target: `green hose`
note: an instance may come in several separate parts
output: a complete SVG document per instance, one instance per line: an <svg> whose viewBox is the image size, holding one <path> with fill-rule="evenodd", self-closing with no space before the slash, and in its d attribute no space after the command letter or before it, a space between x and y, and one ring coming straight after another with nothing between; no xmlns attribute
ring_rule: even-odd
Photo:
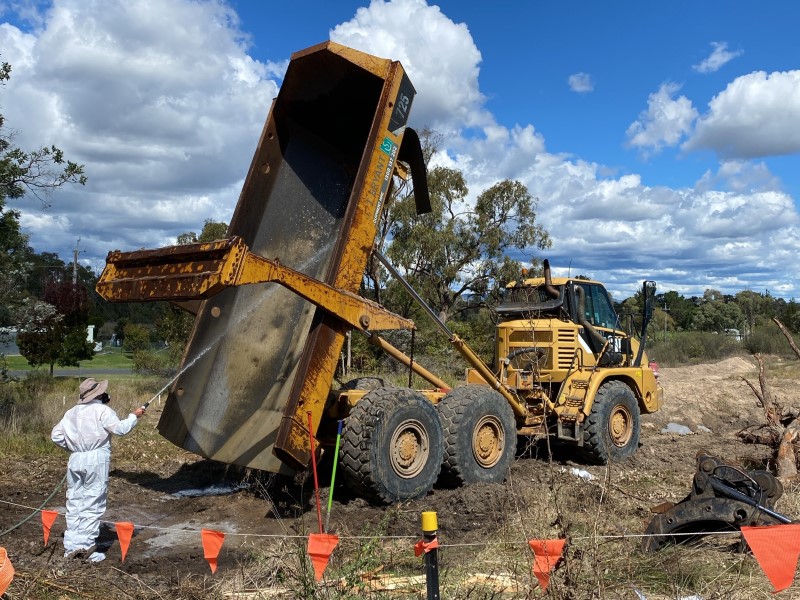
<svg viewBox="0 0 800 600"><path fill-rule="evenodd" d="M62 486L66 479L67 475L65 474L63 479L61 481L46 499L42 503L35 511L21 521L16 524L8 529L4 531L0 532L0 536L7 534L19 527L28 521L38 513L40 513L42 509L58 491Z"/></svg>

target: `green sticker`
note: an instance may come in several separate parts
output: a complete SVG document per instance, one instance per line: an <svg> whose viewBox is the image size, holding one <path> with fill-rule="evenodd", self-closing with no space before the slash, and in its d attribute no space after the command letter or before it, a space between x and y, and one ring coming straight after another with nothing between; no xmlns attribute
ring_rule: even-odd
<svg viewBox="0 0 800 600"><path fill-rule="evenodd" d="M380 149L385 153L390 156L392 156L395 145L393 141L386 136L381 144Z"/></svg>

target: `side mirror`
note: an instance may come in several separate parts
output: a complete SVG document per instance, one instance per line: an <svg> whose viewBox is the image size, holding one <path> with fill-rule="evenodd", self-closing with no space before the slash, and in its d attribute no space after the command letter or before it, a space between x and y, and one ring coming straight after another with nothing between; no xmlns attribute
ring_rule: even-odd
<svg viewBox="0 0 800 600"><path fill-rule="evenodd" d="M643 295L645 304L644 307L644 315L647 320L652 319L654 308L654 301L656 289L656 283L653 281L647 280L643 282Z"/></svg>

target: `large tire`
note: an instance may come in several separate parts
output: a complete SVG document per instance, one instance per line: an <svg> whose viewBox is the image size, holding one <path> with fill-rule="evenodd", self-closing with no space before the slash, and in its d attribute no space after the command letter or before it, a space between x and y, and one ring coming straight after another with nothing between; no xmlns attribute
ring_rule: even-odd
<svg viewBox="0 0 800 600"><path fill-rule="evenodd" d="M378 377L364 376L366 377L361 377L350 380L343 384L341 388L343 390L354 390L369 391L386 387L390 387L383 378Z"/></svg>
<svg viewBox="0 0 800 600"><path fill-rule="evenodd" d="M345 479L356 492L372 500L389 503L418 498L425 495L431 490L439 475L443 450L443 435L441 423L434 407L425 397L413 390L405 388L378 388L366 394L354 407L344 422L340 451L340 461Z"/></svg>
<svg viewBox="0 0 800 600"><path fill-rule="evenodd" d="M605 383L600 387L595 397L590 414L584 424L583 441L583 453L588 462L595 464L603 464L620 461L633 455L638 447L640 432L640 413L638 404L632 391L624 382L612 380Z"/></svg>
<svg viewBox="0 0 800 600"><path fill-rule="evenodd" d="M515 455L517 434L514 414L508 403L500 394L486 386L478 385L469 385L451 390L437 405L445 435L445 451L440 479L443 483L454 485L478 483L494 483L504 481Z"/></svg>

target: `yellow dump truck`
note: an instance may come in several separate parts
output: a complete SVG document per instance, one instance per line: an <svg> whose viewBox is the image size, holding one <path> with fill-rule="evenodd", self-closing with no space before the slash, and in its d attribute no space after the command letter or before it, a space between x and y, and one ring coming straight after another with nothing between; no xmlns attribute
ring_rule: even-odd
<svg viewBox="0 0 800 600"><path fill-rule="evenodd" d="M112 251L96 289L109 302L169 300L197 315L179 373L170 390L158 427L163 436L185 449L219 461L280 473L308 467L311 435L322 448L331 447L338 420L344 420L340 464L351 487L368 497L389 503L426 494L439 478L459 483L503 481L515 453L517 435L550 434L576 445L589 460L603 462L632 455L638 445L639 414L659 409L663 397L639 341L621 329L603 287L595 282L552 279L546 267L544 278L511 284L500 308L494 365L487 366L421 302L470 365L465 385L452 388L377 335L380 330L413 329L415 324L356 294L370 253L385 261L373 246L384 203L396 174L413 177L418 211L430 210L419 137L406 125L415 91L401 64L328 42L294 54L264 127L225 241L129 252ZM431 383L431 390L366 386L363 381L331 389L346 331L360 330L375 344ZM645 282L644 333L655 286Z"/></svg>

